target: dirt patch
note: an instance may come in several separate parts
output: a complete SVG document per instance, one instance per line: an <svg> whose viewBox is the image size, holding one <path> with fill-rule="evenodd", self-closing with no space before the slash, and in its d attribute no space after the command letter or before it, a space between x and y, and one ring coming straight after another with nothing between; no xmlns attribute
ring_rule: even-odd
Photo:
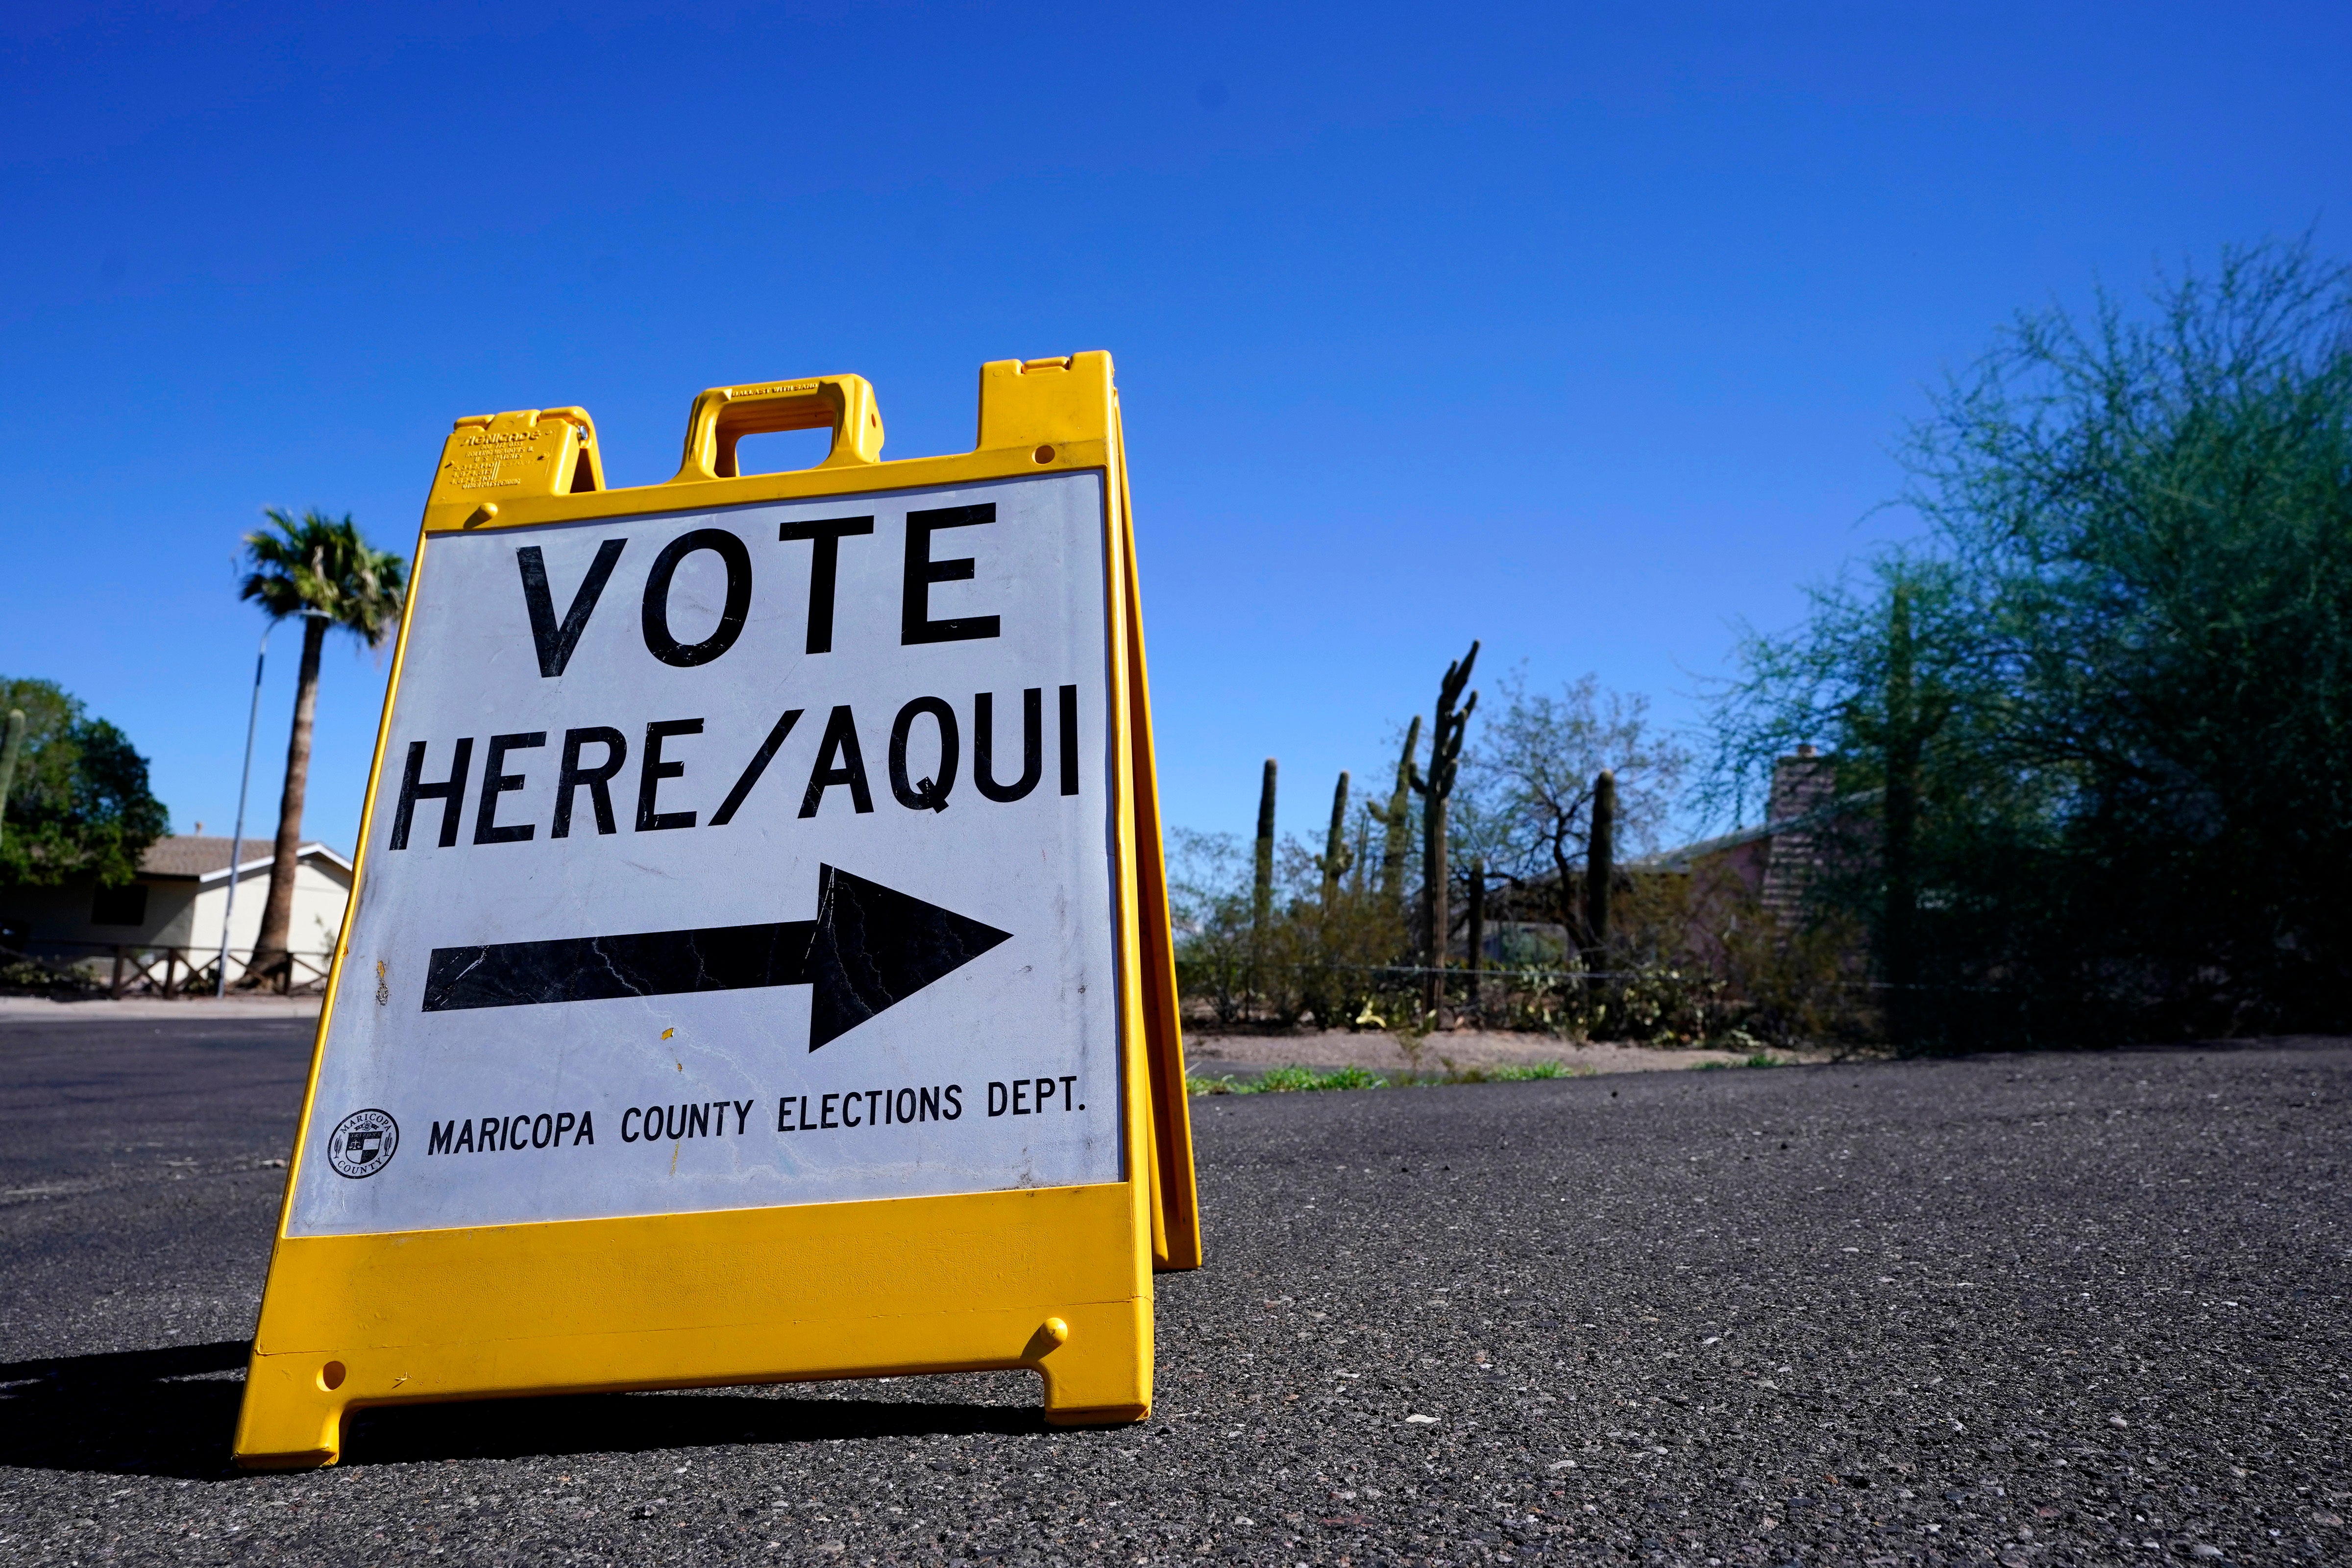
<svg viewBox="0 0 2352 1568"><path fill-rule="evenodd" d="M1656 1047L1605 1042L1577 1043L1541 1035L1463 1030L1427 1036L1421 1056L1423 1072L1444 1072L1448 1060L1457 1068L1502 1067L1558 1060L1574 1072L1605 1073L1694 1068L1707 1062L1730 1063L1747 1060L1751 1051ZM1248 1035L1188 1034L1185 1042L1187 1068L1199 1075L1292 1065L1323 1068L1354 1066L1393 1073L1406 1069L1407 1059L1393 1037L1382 1033L1332 1030ZM1786 1062L1825 1061L1829 1053L1774 1049L1770 1055Z"/></svg>

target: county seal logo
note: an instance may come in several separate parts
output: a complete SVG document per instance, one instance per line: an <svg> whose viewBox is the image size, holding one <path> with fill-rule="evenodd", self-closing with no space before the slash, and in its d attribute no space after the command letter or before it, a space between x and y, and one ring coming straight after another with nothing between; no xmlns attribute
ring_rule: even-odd
<svg viewBox="0 0 2352 1568"><path fill-rule="evenodd" d="M383 1168L395 1154L400 1136L394 1118L381 1110L368 1109L348 1115L334 1130L328 1143L328 1157L334 1170L343 1177L357 1179L373 1175Z"/></svg>

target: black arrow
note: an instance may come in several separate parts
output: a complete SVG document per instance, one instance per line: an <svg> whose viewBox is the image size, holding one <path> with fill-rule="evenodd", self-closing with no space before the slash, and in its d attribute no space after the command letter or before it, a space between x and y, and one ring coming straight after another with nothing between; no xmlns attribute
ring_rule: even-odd
<svg viewBox="0 0 2352 1568"><path fill-rule="evenodd" d="M1010 938L1011 934L832 867L822 865L816 920L434 949L422 1003L425 1012L538 1005L807 984L814 986L809 1048L813 1051Z"/></svg>

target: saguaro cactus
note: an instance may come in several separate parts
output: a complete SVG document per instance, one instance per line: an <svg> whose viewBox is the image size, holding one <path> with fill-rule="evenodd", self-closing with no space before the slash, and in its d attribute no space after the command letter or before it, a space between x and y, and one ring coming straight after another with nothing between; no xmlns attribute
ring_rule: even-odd
<svg viewBox="0 0 2352 1568"><path fill-rule="evenodd" d="M1327 837L1326 853L1318 861L1323 875L1323 902L1327 908L1336 901L1341 880L1352 863L1353 855L1345 843L1346 820L1350 787L1350 774L1343 769L1338 777Z"/></svg>
<svg viewBox="0 0 2352 1568"><path fill-rule="evenodd" d="M1614 834L1616 816L1616 791L1613 771L1602 770L1594 780L1585 890L1585 921L1592 949L1591 967L1606 964L1601 955L1609 939L1614 861Z"/></svg>
<svg viewBox="0 0 2352 1568"><path fill-rule="evenodd" d="M1255 850L1249 976L1249 988L1254 996L1264 995L1263 973L1264 956L1272 904L1275 826L1277 767L1276 759L1268 758L1264 766Z"/></svg>
<svg viewBox="0 0 2352 1568"><path fill-rule="evenodd" d="M1267 758L1264 769L1255 849L1253 910L1254 932L1261 939L1271 908L1274 855L1277 768L1276 759Z"/></svg>
<svg viewBox="0 0 2352 1568"><path fill-rule="evenodd" d="M1457 710L1480 646L1475 639L1464 659L1450 664L1442 681L1433 733L1429 773L1412 777L1412 787L1423 797L1423 856L1424 898L1423 935L1430 970L1424 988L1426 1006L1434 1014L1443 1002L1443 970L1445 966L1449 933L1447 804L1455 784L1467 721L1476 704L1476 692Z"/></svg>
<svg viewBox="0 0 2352 1568"><path fill-rule="evenodd" d="M1381 822L1384 831L1380 891L1392 906L1401 900L1402 871L1407 852L1407 831L1410 822L1410 799L1422 721L1417 714L1411 721L1398 763L1394 787L1384 811L1371 813Z"/></svg>

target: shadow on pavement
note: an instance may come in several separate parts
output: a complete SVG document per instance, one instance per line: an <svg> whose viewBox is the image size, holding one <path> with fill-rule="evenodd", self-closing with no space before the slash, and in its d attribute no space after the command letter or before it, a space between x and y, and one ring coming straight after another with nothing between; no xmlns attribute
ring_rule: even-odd
<svg viewBox="0 0 2352 1568"><path fill-rule="evenodd" d="M215 1480L231 1473L230 1448L250 1345L238 1341L0 1363L0 1466Z"/></svg>
<svg viewBox="0 0 2352 1568"><path fill-rule="evenodd" d="M660 1394L616 1394L373 1407L354 1411L345 1426L344 1464L493 1458L949 1435L1046 1433L1049 1429L1035 1405L987 1405L879 1399L778 1396L726 1390ZM250 1343L232 1342L0 1363L0 1467L216 1480L237 1476L229 1456Z"/></svg>

